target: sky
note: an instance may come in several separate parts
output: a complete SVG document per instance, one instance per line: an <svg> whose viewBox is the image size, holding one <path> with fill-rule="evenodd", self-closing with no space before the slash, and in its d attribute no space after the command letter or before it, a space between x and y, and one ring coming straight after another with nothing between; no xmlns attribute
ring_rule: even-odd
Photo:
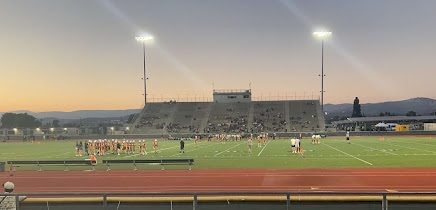
<svg viewBox="0 0 436 210"><path fill-rule="evenodd" d="M247 89L251 87L254 97L297 96L304 98L319 98L321 61L321 42L312 36L313 31L323 29L331 31L332 37L325 41L324 52L325 88L324 103L351 103L357 95L362 103L399 100L415 97L436 98L436 56L435 52L436 38L436 0L371 0L359 1L337 0L125 0L0 0L0 112L19 110L44 111L67 111L89 109L118 109L141 108L143 104L143 62L142 45L135 40L135 36L147 33L155 36L153 42L146 44L147 87L149 102L158 98L210 98L214 89Z"/></svg>

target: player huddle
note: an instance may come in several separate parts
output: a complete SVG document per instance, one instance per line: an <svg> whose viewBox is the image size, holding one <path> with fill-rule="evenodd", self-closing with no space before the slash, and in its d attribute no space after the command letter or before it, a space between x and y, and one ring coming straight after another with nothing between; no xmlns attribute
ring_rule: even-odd
<svg viewBox="0 0 436 210"><path fill-rule="evenodd" d="M314 134L313 136L312 134L312 144L320 144L321 137L322 136L318 134Z"/></svg>
<svg viewBox="0 0 436 210"><path fill-rule="evenodd" d="M254 134L250 134L250 136L247 141L248 148L248 152L251 153L252 153L253 145L253 141L256 137L257 145L260 149L262 146L266 146L269 140L269 134L267 133L261 133L255 137ZM275 136L274 134L274 138L275 140Z"/></svg>
<svg viewBox="0 0 436 210"><path fill-rule="evenodd" d="M128 140L124 139L122 140L114 139L110 140L106 139L99 139L97 140L89 140L84 144L86 155L93 155L102 156L110 154L116 155L127 154L135 154L146 155L148 154L147 150L147 146L148 140ZM76 156L82 156L83 145L82 142L76 142ZM152 145L153 152L155 153L159 152L159 144L157 139L154 139Z"/></svg>
<svg viewBox="0 0 436 210"><path fill-rule="evenodd" d="M262 133L258 135L257 138L257 144L259 148L266 145L269 139L269 134L267 133Z"/></svg>
<svg viewBox="0 0 436 210"><path fill-rule="evenodd" d="M214 141L216 140L221 142L232 141L238 141L242 140L242 135L240 134L216 134L214 135L209 135L208 140Z"/></svg>
<svg viewBox="0 0 436 210"><path fill-rule="evenodd" d="M150 151L147 144L151 140L130 140L122 139L124 140L112 139L111 140L105 139L100 139L96 140L89 140L83 144L82 142L77 141L75 149L76 153L76 156L82 156L83 150L87 155L102 156L110 154L116 155L127 154L134 154L147 155ZM254 141L257 141L257 145L259 148L264 147L268 144L270 137L268 133L261 133L257 135L251 133L247 140L248 152L252 153ZM233 135L217 134L215 135L208 135L207 140L208 142L217 140L222 143L229 140L238 141L243 140L242 135ZM297 137L291 139L291 146L290 151L295 154L304 154L304 150L301 146L302 133ZM158 140L154 139L152 142L152 151L156 153L160 152ZM318 134L314 134L312 137L312 144L319 144L322 137ZM180 143L180 153L184 153L185 147L185 143L182 139ZM194 144L201 142L201 136L194 136ZM346 139L349 144L350 142L350 134L349 130L346 134ZM274 132L272 139L276 139L276 135Z"/></svg>
<svg viewBox="0 0 436 210"><path fill-rule="evenodd" d="M300 153L300 155L302 150L301 145L301 138L292 138L291 141L291 152L294 153Z"/></svg>

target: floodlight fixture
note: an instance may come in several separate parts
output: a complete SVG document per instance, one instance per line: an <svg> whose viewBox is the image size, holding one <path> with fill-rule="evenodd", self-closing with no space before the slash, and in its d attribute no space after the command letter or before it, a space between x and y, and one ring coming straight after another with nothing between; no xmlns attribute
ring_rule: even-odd
<svg viewBox="0 0 436 210"><path fill-rule="evenodd" d="M143 36L138 36L134 38L139 42L144 42L154 40L154 37L150 35L147 35Z"/></svg>
<svg viewBox="0 0 436 210"><path fill-rule="evenodd" d="M145 34L145 35L135 37L135 38L138 42L142 43L143 51L143 77L142 77L144 84L144 107L147 103L147 84L146 67L146 42L148 42L154 40L154 38L153 36L149 34Z"/></svg>
<svg viewBox="0 0 436 210"><path fill-rule="evenodd" d="M332 33L332 32L325 30L318 30L312 33L312 35L316 38L320 40L321 40L321 74L319 75L321 78L321 92L320 90L321 96L321 102L320 100L321 108L322 112L324 113L324 78L325 77L324 70L324 41L330 37L331 37Z"/></svg>
<svg viewBox="0 0 436 210"><path fill-rule="evenodd" d="M315 38L321 39L323 40L328 38L331 37L332 33L333 32L327 31L316 31L312 33Z"/></svg>

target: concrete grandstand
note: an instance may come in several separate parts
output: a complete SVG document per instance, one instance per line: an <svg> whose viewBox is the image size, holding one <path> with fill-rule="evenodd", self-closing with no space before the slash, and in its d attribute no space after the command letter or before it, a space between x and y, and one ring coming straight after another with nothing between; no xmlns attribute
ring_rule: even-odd
<svg viewBox="0 0 436 210"><path fill-rule="evenodd" d="M232 101L223 101L222 98L215 98L213 102L178 102L174 101L154 103L148 103L138 115L131 126L132 130L131 132L135 134L160 134L183 133L230 133L289 132L315 132L324 131L325 127L324 117L318 100L294 100L272 101L254 101L243 99L243 101L235 101L233 96L230 95ZM239 94L247 94L247 91L240 91ZM233 92L236 96L239 92ZM216 91L213 96L217 95Z"/></svg>

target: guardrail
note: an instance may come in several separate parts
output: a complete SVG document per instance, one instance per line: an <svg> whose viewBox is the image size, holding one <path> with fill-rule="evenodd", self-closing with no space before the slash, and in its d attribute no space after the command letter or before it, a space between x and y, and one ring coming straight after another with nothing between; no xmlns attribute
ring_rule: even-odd
<svg viewBox="0 0 436 210"><path fill-rule="evenodd" d="M137 134L103 135L94 134L92 135L65 135L66 139L72 139L77 140L84 139L82 140L97 139L127 139L150 138L168 138L169 136L176 137L192 137L196 135L201 135L205 136L216 133L174 133L170 134L166 133L161 133L159 134ZM406 132L384 131L355 131L351 132L351 136L427 136L436 135L436 131L412 131ZM299 135L301 133L305 137L311 137L313 133L324 133L328 136L345 136L345 131L330 132L308 131L303 132L275 132L278 137L291 137ZM23 140L22 135L9 135L11 141L16 140ZM50 140L43 140L43 135L35 135L35 140L52 141ZM4 140L4 136L0 136L0 141L9 141L9 140ZM258 134L257 132L253 134Z"/></svg>
<svg viewBox="0 0 436 210"><path fill-rule="evenodd" d="M8 196L15 197L18 210L20 209L20 196L25 196L30 199L34 196L41 200L42 196L49 200L47 197L56 198L75 197L74 201L81 202L75 198L79 197L84 198L95 197L100 198L95 201L106 207L110 201L109 198L117 196L122 196L122 198L118 197L117 199L137 197L151 197L155 198L159 196L165 198L173 196L174 200L176 200L182 196L186 196L191 198L191 200L184 200L192 203L192 210L196 209L199 201L199 197L204 197L209 198L212 196L258 196L262 197L273 196L286 196L282 201L286 201L286 209L290 209L291 199L294 196L322 196L326 197L331 196L341 196L345 198L348 196L380 196L376 198L372 201L381 201L381 210L388 210L388 196L428 196L433 195L431 201L436 202L436 192L338 192L328 191L324 192L320 191L315 192L311 191L283 191L279 192L71 192L67 193L63 192L39 193L6 193L0 194L0 199L3 196ZM328 201L328 199L321 199L324 201ZM241 201L246 201L246 199L241 199ZM65 202L71 202L71 200L67 200ZM90 202L88 198L86 202Z"/></svg>

